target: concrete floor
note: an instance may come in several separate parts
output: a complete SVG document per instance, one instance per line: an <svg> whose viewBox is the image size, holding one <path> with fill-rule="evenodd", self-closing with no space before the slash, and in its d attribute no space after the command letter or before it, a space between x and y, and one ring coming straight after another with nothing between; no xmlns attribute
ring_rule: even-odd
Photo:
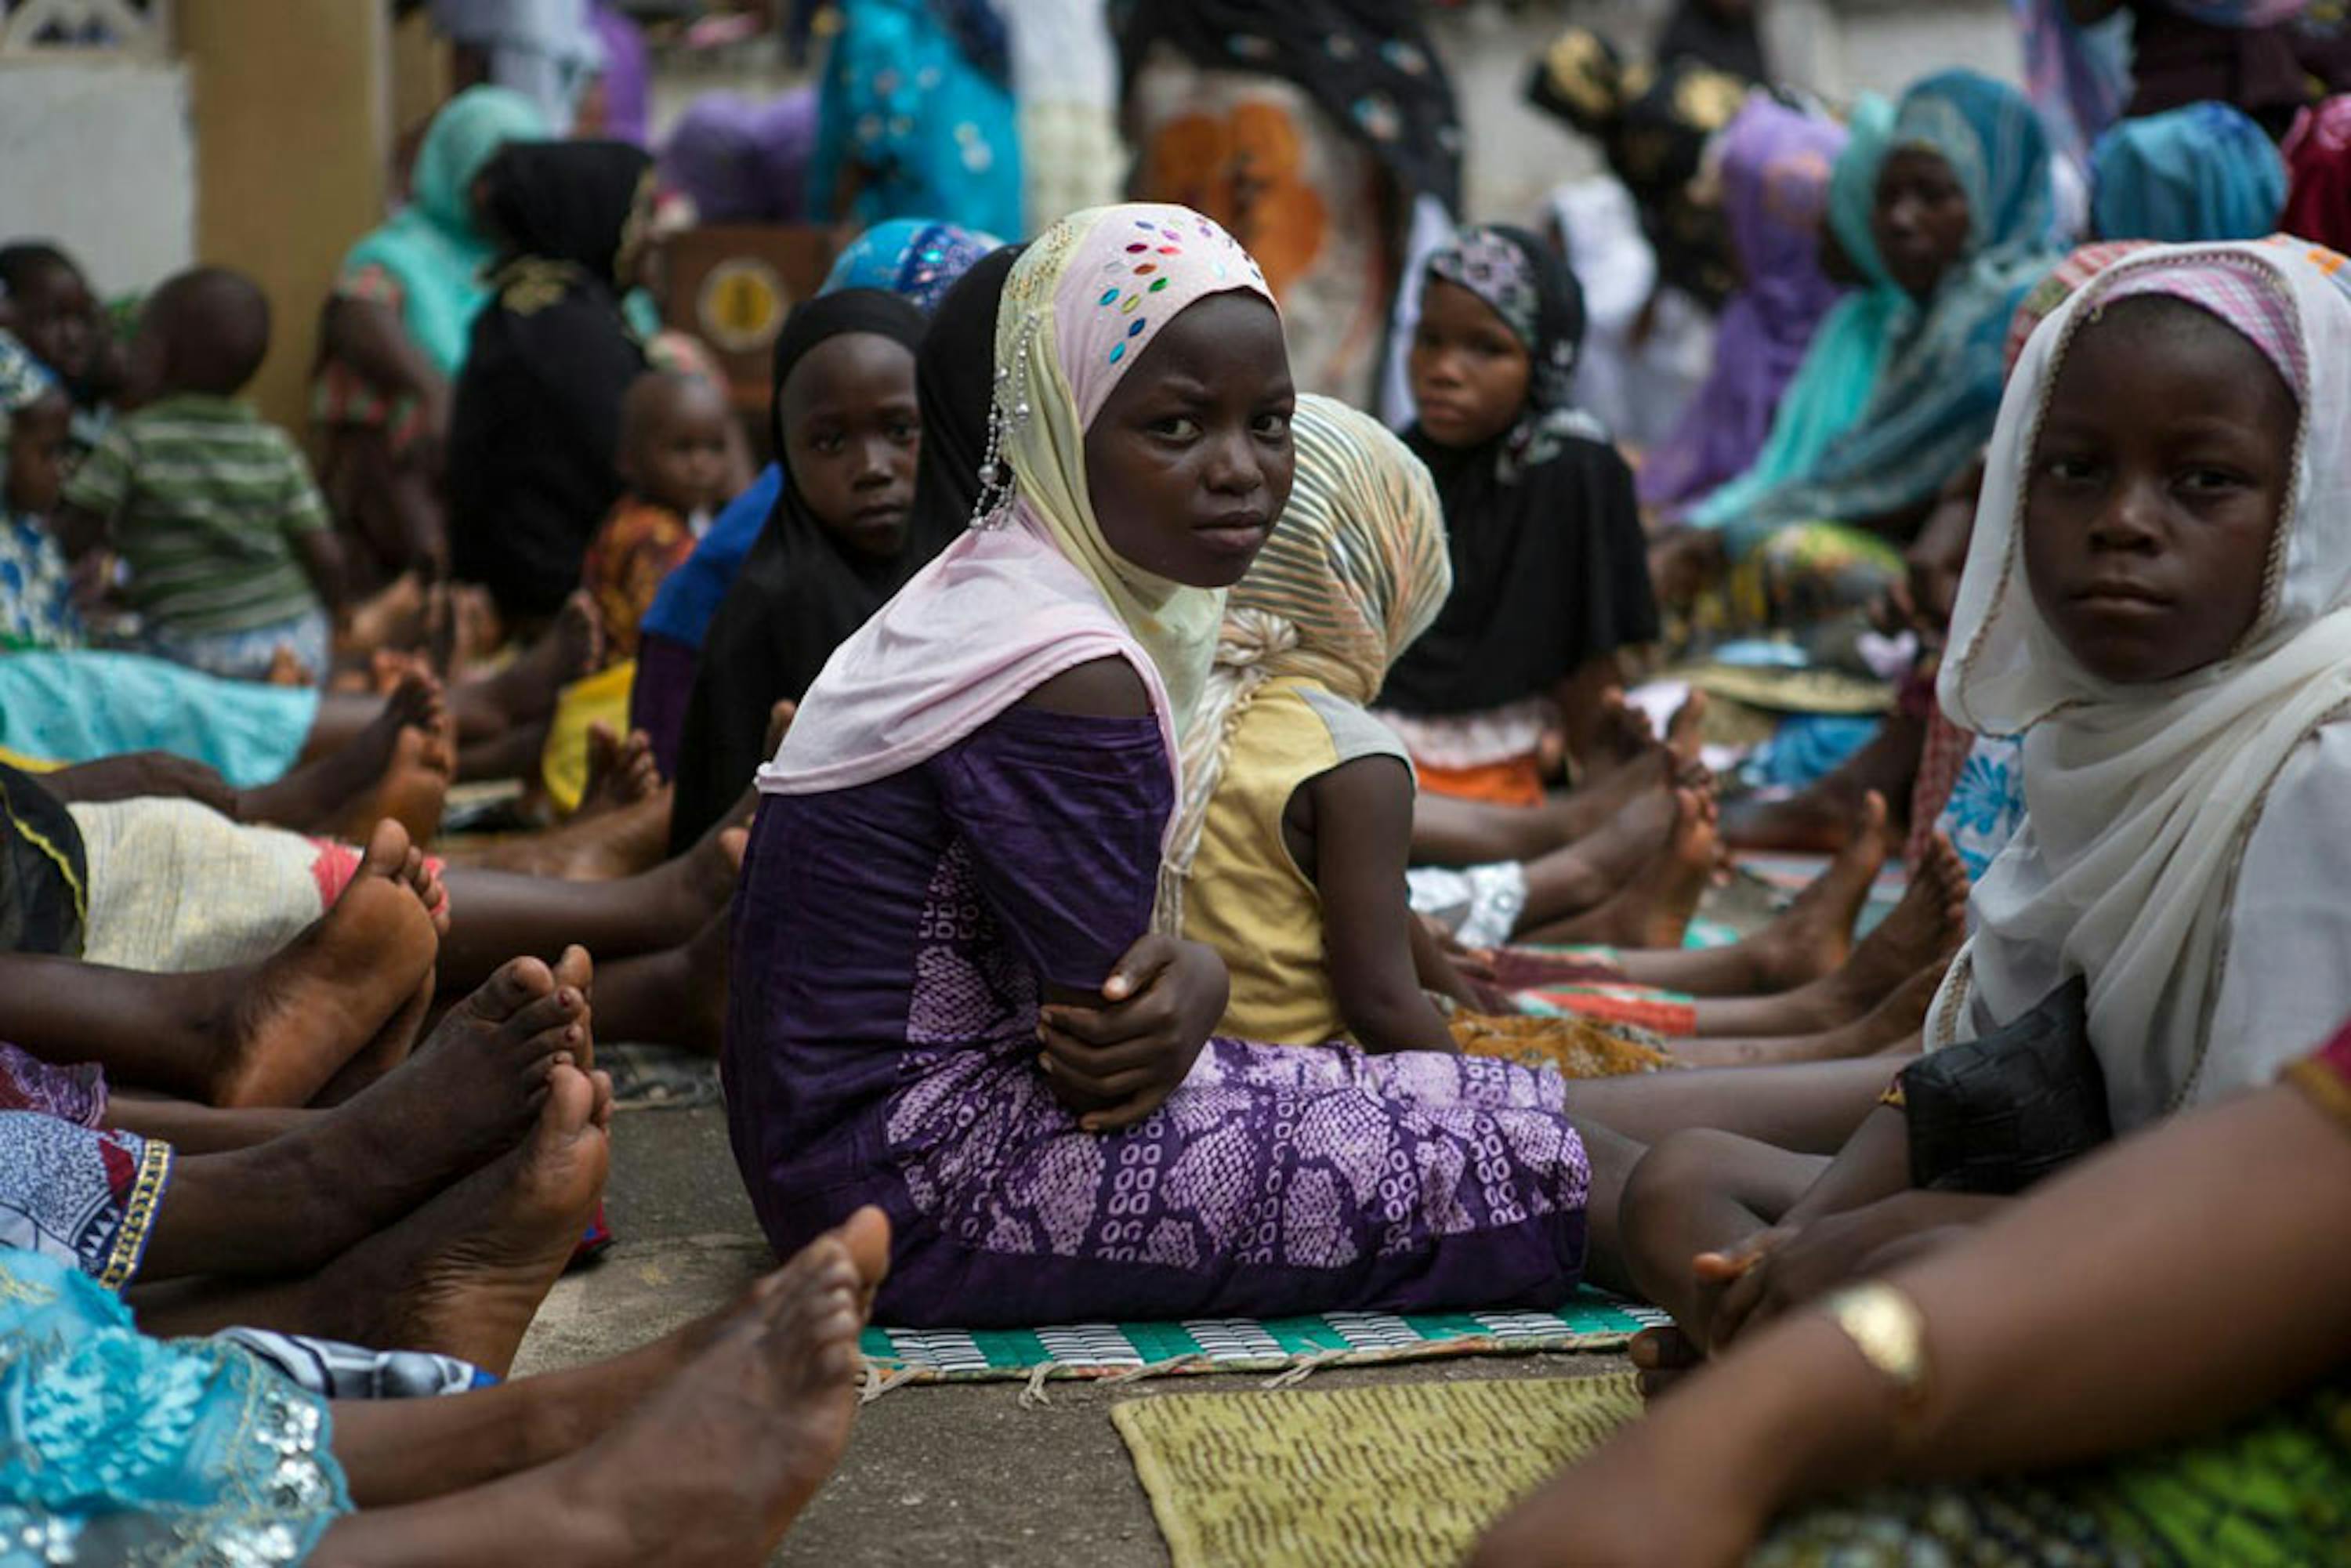
<svg viewBox="0 0 2351 1568"><path fill-rule="evenodd" d="M1249 1391L1264 1380L1259 1375L1175 1378L1113 1388L1056 1382L1044 1406L1020 1407L1019 1383L901 1387L863 1408L844 1462L789 1538L776 1563L841 1568L1086 1563L1087 1568L1164 1568L1170 1559L1108 1411L1114 1402L1174 1391ZM609 1356L726 1302L766 1266L767 1255L733 1166L718 1109L627 1111L616 1117L607 1215L620 1241L595 1268L560 1281L535 1323L515 1370L522 1375ZM1316 1375L1307 1387L1442 1379L1586 1375L1621 1368L1616 1356L1558 1355L1466 1360Z"/></svg>

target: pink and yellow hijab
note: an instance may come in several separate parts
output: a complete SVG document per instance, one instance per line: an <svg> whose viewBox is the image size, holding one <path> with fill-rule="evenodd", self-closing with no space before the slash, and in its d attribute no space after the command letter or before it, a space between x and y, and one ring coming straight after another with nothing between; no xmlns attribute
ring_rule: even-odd
<svg viewBox="0 0 2351 1568"><path fill-rule="evenodd" d="M1274 303L1256 262L1215 222L1181 205L1135 204L1081 211L1061 221L1029 246L1008 278L998 319L996 388L981 518L836 652L803 700L789 736L758 780L762 793L803 794L849 788L915 766L971 734L1055 674L1108 656L1128 659L1149 689L1173 768L1214 658L1225 594L1163 580L1115 554L1102 536L1087 487L1083 442L1088 426L1160 330L1186 307L1211 295L1244 289Z"/></svg>

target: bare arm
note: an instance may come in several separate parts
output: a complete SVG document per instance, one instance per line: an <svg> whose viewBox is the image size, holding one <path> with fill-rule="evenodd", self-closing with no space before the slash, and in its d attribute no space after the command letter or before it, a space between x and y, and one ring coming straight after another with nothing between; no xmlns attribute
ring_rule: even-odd
<svg viewBox="0 0 2351 1568"><path fill-rule="evenodd" d="M325 326L327 350L384 394L413 396L434 411L444 410L449 393L448 382L406 332L396 311L381 300L342 296L330 301Z"/></svg>
<svg viewBox="0 0 2351 1568"><path fill-rule="evenodd" d="M340 538L329 529L314 529L294 535L295 550L305 572L329 615L340 622L346 610L346 574L344 552Z"/></svg>
<svg viewBox="0 0 2351 1568"><path fill-rule="evenodd" d="M1346 763L1306 783L1313 821L1313 878L1322 895L1326 970L1350 1031L1368 1051L1455 1051L1450 1030L1420 988L1413 949L1414 919L1406 894L1405 874L1411 839L1414 792L1409 769L1392 757L1366 757Z"/></svg>
<svg viewBox="0 0 2351 1568"><path fill-rule="evenodd" d="M1777 1509L1801 1497L1885 1478L1944 1479L2068 1464L2213 1428L2305 1385L2351 1358L2351 1133L2294 1089L2281 1086L2136 1135L2060 1176L1965 1238L1889 1276L1920 1308L1930 1371L1924 1406L1905 1420L1893 1386L1829 1320L1796 1313L1721 1359L1489 1541L1482 1564L1536 1561L1525 1526L1583 1506L1593 1526L1570 1550L1544 1552L1545 1562L1645 1561L1600 1552L1639 1521L1706 1535L1664 1561L1733 1561ZM2226 1344L2227 1354L2178 1355L2181 1344Z"/></svg>

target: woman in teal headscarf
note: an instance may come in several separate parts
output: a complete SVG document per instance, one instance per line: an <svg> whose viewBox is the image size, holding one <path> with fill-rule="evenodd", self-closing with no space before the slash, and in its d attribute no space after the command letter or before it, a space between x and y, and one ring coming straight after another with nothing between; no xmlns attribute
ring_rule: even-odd
<svg viewBox="0 0 2351 1568"><path fill-rule="evenodd" d="M2055 263L2052 161L2045 132L2032 107L2017 89L1961 68L1918 81L1901 99L1876 179L1871 230L1878 260L1907 298L1890 318L1885 361L1861 414L1814 457L1703 535L1677 568L1729 568L1723 591L1698 602L1692 630L1700 640L1766 632L1817 645L1832 640L1813 635L1875 600L1904 570L1898 543L1916 529L1943 486L1971 461L1991 434L2002 389L2005 333L2019 300ZM1688 578L1659 586L1691 598Z"/></svg>
<svg viewBox="0 0 2351 1568"><path fill-rule="evenodd" d="M1744 514L1769 489L1811 469L1829 443L1853 425L1865 406L1875 388L1896 321L1912 307L1878 255L1871 230L1878 171L1895 120L1894 105L1876 94L1865 94L1854 107L1848 125L1849 140L1834 167L1828 193L1827 220L1830 236L1863 285L1847 294L1822 322L1794 379L1785 391L1763 447L1749 469L1703 498L1687 515L1689 523L1713 529Z"/></svg>
<svg viewBox="0 0 2351 1568"><path fill-rule="evenodd" d="M2092 222L2097 239L2189 243L2256 239L2276 230L2289 185L2285 165L2277 148L2253 119L2226 104L2205 100L2148 117L2120 121L2098 139L2093 157Z"/></svg>
<svg viewBox="0 0 2351 1568"><path fill-rule="evenodd" d="M447 557L438 482L453 383L465 358L470 327L489 296L482 275L496 248L475 217L473 193L477 177L496 152L510 142L543 140L548 131L539 110L519 92L479 86L456 96L436 114L417 152L411 177L411 200L398 214L360 240L349 253L324 319L312 419L326 434L320 476L360 572L378 581L413 569L438 575Z"/></svg>
<svg viewBox="0 0 2351 1568"><path fill-rule="evenodd" d="M1023 235L1023 176L1005 26L988 0L845 0L821 78L816 140L809 173L810 211L820 223L847 219L865 228L898 217L926 216L991 234Z"/></svg>

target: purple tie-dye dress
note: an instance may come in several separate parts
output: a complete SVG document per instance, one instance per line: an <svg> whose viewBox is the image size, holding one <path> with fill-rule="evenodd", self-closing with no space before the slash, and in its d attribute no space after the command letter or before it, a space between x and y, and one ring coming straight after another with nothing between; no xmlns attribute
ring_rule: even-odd
<svg viewBox="0 0 2351 1568"><path fill-rule="evenodd" d="M781 1257L867 1202L889 1211L896 1242L877 1315L903 1324L1019 1325L1088 1320L1557 1304L1575 1288L1583 1258L1589 1169L1557 1076L1496 1061L1210 1040L1184 1085L1151 1117L1119 1134L1087 1134L1053 1097L1036 1063L1039 982L1092 989L1148 925L1172 780L1154 720L1082 718L1018 707L925 763L863 787L762 802L738 894L724 1071L734 1150L764 1228Z"/></svg>

